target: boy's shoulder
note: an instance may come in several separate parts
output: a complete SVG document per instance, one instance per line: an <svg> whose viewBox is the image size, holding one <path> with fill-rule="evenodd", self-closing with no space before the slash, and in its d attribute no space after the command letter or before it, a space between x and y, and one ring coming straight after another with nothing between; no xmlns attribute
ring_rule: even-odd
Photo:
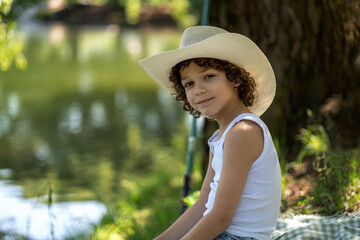
<svg viewBox="0 0 360 240"><path fill-rule="evenodd" d="M261 136L263 131L260 125L255 122L251 120L248 120L244 119L234 124L234 126L230 129L229 130L228 135L232 136L233 135L235 137L239 135L246 135L261 134Z"/></svg>
<svg viewBox="0 0 360 240"><path fill-rule="evenodd" d="M260 146L259 150L262 149L263 141L264 141L263 130L256 122L249 120L241 120L232 127L227 133L225 142L230 142L230 143L235 145L236 146L249 146L247 147Z"/></svg>
<svg viewBox="0 0 360 240"><path fill-rule="evenodd" d="M233 126L228 132L225 139L224 146L224 154L227 154L231 156L237 156L243 160L247 160L251 164L260 156L263 150L264 142L263 132L261 127L256 123L252 121L248 120L242 120Z"/></svg>

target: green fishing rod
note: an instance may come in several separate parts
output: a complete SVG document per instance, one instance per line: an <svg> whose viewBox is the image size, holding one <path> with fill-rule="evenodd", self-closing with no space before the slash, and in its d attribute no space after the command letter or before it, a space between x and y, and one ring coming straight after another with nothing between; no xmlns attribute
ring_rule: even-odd
<svg viewBox="0 0 360 240"><path fill-rule="evenodd" d="M184 198L189 195L190 191L191 191L192 181L192 176L193 160L194 150L196 135L196 125L197 125L195 116L194 118L193 116L190 132L190 134L188 138L187 157L186 166L186 173L184 177L183 191L182 196L182 201L181 205L180 214L184 213L188 206L187 205L184 201ZM208 17L210 5L210 0L204 0L203 4L202 17L201 25L205 26L208 22Z"/></svg>

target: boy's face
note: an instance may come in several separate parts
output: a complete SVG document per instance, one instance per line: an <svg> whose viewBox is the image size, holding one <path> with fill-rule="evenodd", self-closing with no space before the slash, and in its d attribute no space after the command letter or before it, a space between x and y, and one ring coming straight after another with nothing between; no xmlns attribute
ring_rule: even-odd
<svg viewBox="0 0 360 240"><path fill-rule="evenodd" d="M226 111L227 107L233 104L239 100L237 89L238 84L228 80L224 72L211 68L206 68L200 67L191 61L190 65L180 72L181 78L181 82L185 89L186 96L188 101L192 107L206 116L211 116L216 117Z"/></svg>

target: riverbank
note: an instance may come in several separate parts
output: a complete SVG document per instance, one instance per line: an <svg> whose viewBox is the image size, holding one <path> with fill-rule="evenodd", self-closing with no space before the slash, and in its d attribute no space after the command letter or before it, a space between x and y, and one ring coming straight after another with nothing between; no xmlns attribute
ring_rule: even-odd
<svg viewBox="0 0 360 240"><path fill-rule="evenodd" d="M178 25L177 20L173 17L169 8L163 7L153 7L149 6L142 8L137 20L136 22L129 22L125 7L117 4L106 4L101 6L76 3L74 4L65 5L58 9L52 11L48 10L44 10L38 13L35 18L45 23L62 22L66 24L75 26L88 25L118 25L119 27L132 28L148 28L161 29L166 28L177 29Z"/></svg>
<svg viewBox="0 0 360 240"><path fill-rule="evenodd" d="M34 198L30 198L26 199L22 198L23 192L23 188L18 185L14 185L12 181L6 180L0 180L0 204L1 208L0 221L0 235L11 237L11 239L20 239L20 236L24 236L27 239L64 239L81 234L90 234L93 229L92 225L97 225L107 211L105 205L96 201L68 202L51 202L56 200L56 195L45 195Z"/></svg>

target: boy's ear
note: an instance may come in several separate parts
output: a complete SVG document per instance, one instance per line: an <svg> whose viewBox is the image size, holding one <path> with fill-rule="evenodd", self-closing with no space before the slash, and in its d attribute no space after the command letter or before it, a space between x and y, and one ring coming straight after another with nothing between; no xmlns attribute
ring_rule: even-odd
<svg viewBox="0 0 360 240"><path fill-rule="evenodd" d="M240 86L240 81L235 81L234 84L235 89L236 88Z"/></svg>

